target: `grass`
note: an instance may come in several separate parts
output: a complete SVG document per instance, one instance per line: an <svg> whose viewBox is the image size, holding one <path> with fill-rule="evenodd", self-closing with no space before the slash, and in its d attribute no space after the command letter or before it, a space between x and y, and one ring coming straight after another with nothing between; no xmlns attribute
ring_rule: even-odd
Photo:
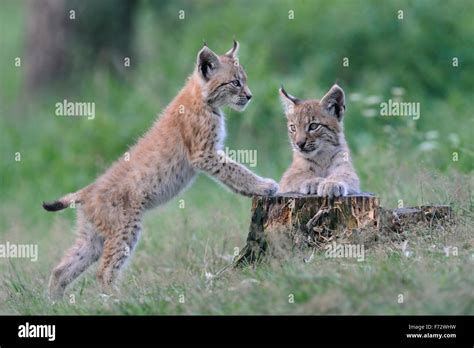
<svg viewBox="0 0 474 348"><path fill-rule="evenodd" d="M472 4L468 1L442 3L401 1L379 7L373 2L295 2L296 20L287 21L288 2L272 1L272 12L267 1L242 3L231 0L227 6L182 2L143 3L137 21L133 68L119 78L101 65L93 65L35 96L22 93L23 70L12 66L13 57L23 57L25 6L14 1L3 1L0 16L0 74L0 155L0 243L39 244L39 261L0 258L0 314L420 314L474 314L473 276L474 254L472 194L474 153L472 145L473 123L470 101L472 93ZM254 99L243 115L227 110L228 148L257 150L258 161L254 171L263 176L279 179L289 163L291 155L287 139L285 122L276 92L281 82L299 98L320 97L338 77L347 92L346 132L363 190L377 193L384 207L409 206L432 203L452 204L457 222L449 228L407 230L401 235L384 236L367 246L365 261L325 258L321 252L308 264L293 256L281 263L268 263L256 268L230 272L210 282L206 274L215 272L230 262L236 249L244 246L250 218L250 200L231 193L202 175L188 191L146 216L144 233L121 282L121 296L117 299L100 297L94 277L94 266L67 291L75 298L52 304L45 295L49 273L73 241L74 210L49 215L41 209L41 201L56 198L91 182L150 126L155 116L175 94L190 71L203 36L218 53L228 49L233 34L241 41L241 61L247 70ZM405 88L404 100L421 102L421 119L368 117L378 106L369 100L392 98L392 86ZM96 102L96 118L92 121L54 117L54 104L65 99ZM447 64L456 53L462 63L457 71ZM394 15L400 6L406 10L406 20L400 23ZM342 69L339 60L346 55L351 58L351 67ZM178 23L174 15L184 7L187 19ZM409 257L398 247L402 239L408 240ZM457 248L458 255L444 256L445 247ZM333 30L334 23L341 23L342 30ZM399 52L412 52L416 49L416 57ZM21 161L15 161L16 152L21 153ZM397 302L401 293L405 302Z"/></svg>
<svg viewBox="0 0 474 348"><path fill-rule="evenodd" d="M26 235L39 244L39 259L36 263L28 260L1 260L0 313L16 314L227 314L474 314L474 304L472 271L474 266L472 226L473 216L462 204L456 210L457 224L443 228L409 230L400 235L383 236L368 245L364 261L326 258L323 251L316 254L309 264L293 256L282 262L269 262L258 267L228 272L221 278L210 280L206 274L214 273L231 261L235 249L244 246L250 211L249 200L217 188L215 182L201 177L190 190L164 207L148 214L145 223L145 229L138 247L121 280L121 294L119 298L103 298L94 279L93 267L70 288L64 301L53 304L47 299L45 292L50 271L63 252L73 241L71 212L45 216L34 224L26 219L19 219L21 212L15 208L10 210L10 224L2 240L21 243ZM409 240L405 252L400 249L401 240ZM447 256L444 251L449 245L451 255ZM398 302L399 294L403 294L403 303ZM180 200L184 200L185 208L180 208Z"/></svg>

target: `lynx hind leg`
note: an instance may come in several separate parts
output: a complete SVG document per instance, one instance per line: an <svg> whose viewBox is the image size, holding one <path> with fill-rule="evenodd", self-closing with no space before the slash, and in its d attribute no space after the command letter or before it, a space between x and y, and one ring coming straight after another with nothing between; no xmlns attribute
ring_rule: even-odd
<svg viewBox="0 0 474 348"><path fill-rule="evenodd" d="M78 236L73 246L67 250L62 260L53 270L49 282L49 295L51 299L58 299L62 297L67 286L89 267L93 263L99 259L103 249L103 238L96 231L93 225L85 219L79 210L79 216L77 226L77 230Z"/></svg>
<svg viewBox="0 0 474 348"><path fill-rule="evenodd" d="M104 294L111 294L118 293L118 289L116 287L116 281L122 268L131 255L137 243L141 230L141 226L138 221L134 221L127 225L115 235L107 238L104 244L104 250L97 273L97 278Z"/></svg>

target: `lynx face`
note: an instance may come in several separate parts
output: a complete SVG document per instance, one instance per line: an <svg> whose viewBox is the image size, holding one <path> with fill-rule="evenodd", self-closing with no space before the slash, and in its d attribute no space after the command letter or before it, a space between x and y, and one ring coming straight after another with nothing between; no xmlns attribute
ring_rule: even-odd
<svg viewBox="0 0 474 348"><path fill-rule="evenodd" d="M239 45L235 40L233 48L220 57L206 46L198 53L197 62L197 68L202 78L203 97L212 107L219 108L226 105L238 111L243 111L246 107L252 97L251 92L247 84L247 76L237 57Z"/></svg>
<svg viewBox="0 0 474 348"><path fill-rule="evenodd" d="M229 105L242 111L252 96L246 84L246 76L236 57L238 43L234 42L233 48L223 56L218 56L205 46L199 53L197 65L183 88L157 119L151 129L129 150L131 160L118 160L95 182L76 192L68 194L53 202L42 204L47 211L57 211L69 207L72 202L79 203L77 230L78 236L76 244L68 250L60 264L53 270L49 285L49 294L56 299L62 297L67 286L96 261L100 260L97 277L105 294L116 293L114 285L122 268L137 244L141 231L143 212L153 207L167 202L188 186L199 172L203 172L215 178L236 192L247 196L260 195L275 195L279 186L274 180L258 176L244 166L233 160L222 151L225 128L224 118L218 106Z"/></svg>
<svg viewBox="0 0 474 348"><path fill-rule="evenodd" d="M321 100L301 100L290 95L281 87L280 94L287 118L289 136L293 149L293 159L292 163L283 176L280 182L280 192L296 192L304 194L317 194L318 196L337 197L360 192L359 180L351 162L349 150L343 132L342 119L345 109L344 92L338 85L334 85Z"/></svg>
<svg viewBox="0 0 474 348"><path fill-rule="evenodd" d="M339 135L342 131L341 122L344 110L344 105L339 102L344 100L344 92L338 87L334 87L321 101L315 100L300 100L290 95L282 88L280 91L281 97L287 118L288 132L292 148L306 158L313 157L320 150L339 146Z"/></svg>

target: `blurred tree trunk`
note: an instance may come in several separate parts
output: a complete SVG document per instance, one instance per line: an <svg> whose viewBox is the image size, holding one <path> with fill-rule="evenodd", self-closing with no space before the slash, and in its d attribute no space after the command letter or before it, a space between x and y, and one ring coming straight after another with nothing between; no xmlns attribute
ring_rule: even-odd
<svg viewBox="0 0 474 348"><path fill-rule="evenodd" d="M111 67L114 71L123 68L124 57L131 57L131 45L133 37L133 20L138 2L134 0L103 0L99 1L89 0L32 0L28 2L26 53L26 87L29 92L48 86L51 82L63 80L73 72L88 69L96 63Z"/></svg>
<svg viewBox="0 0 474 348"><path fill-rule="evenodd" d="M65 8L65 0L44 0L40 1L29 1L27 8L28 13L27 18L26 45L26 87L28 91L33 91L46 85L55 79L62 77L66 67L67 61L66 32L68 28L66 24L67 16Z"/></svg>

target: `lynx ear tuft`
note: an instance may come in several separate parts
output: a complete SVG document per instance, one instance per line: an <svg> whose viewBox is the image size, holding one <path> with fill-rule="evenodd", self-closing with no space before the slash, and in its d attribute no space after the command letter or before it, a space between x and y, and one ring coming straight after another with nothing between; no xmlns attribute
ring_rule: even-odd
<svg viewBox="0 0 474 348"><path fill-rule="evenodd" d="M235 40L233 40L233 46L230 50L225 53L225 55L232 58L236 58L238 55L239 50L240 46L239 42Z"/></svg>
<svg viewBox="0 0 474 348"><path fill-rule="evenodd" d="M341 121L345 111L345 97L344 92L341 87L336 84L334 84L331 88L321 100L320 103L325 110L332 116L336 117L338 121Z"/></svg>
<svg viewBox="0 0 474 348"><path fill-rule="evenodd" d="M280 98L286 114L290 114L294 112L294 108L300 101L301 100L287 93L283 86L283 84L279 90Z"/></svg>
<svg viewBox="0 0 474 348"><path fill-rule="evenodd" d="M220 61L218 55L216 54L210 49L205 45L199 52L197 58L197 67L199 72L206 82L216 71L220 65Z"/></svg>

